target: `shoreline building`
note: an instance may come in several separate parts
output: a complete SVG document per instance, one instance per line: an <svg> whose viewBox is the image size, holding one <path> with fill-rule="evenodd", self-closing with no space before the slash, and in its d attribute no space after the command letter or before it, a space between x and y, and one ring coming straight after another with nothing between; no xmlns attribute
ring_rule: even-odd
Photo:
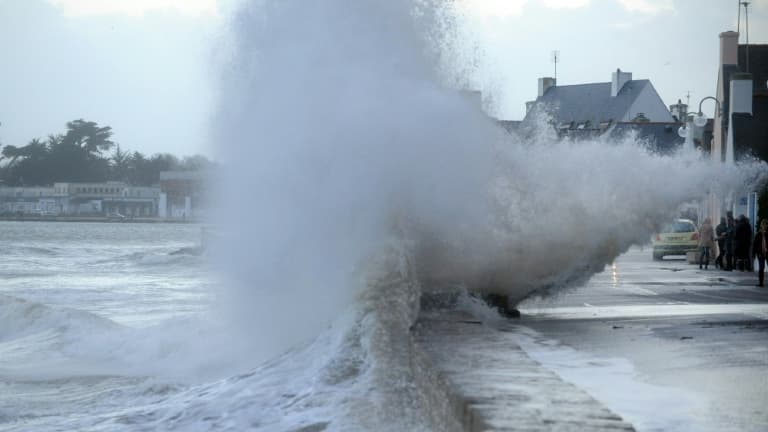
<svg viewBox="0 0 768 432"><path fill-rule="evenodd" d="M726 164L732 164L746 157L757 157L768 162L768 44L739 44L739 32L727 31L719 34L720 43L717 81L715 98L718 102L714 116L713 139L711 158L715 161ZM745 190L732 191L726 196L710 194L703 210L715 220L726 215L726 211L732 211L735 216L745 214L749 219L755 229L760 208L757 190ZM765 195L762 200L768 199Z"/></svg>
<svg viewBox="0 0 768 432"><path fill-rule="evenodd" d="M110 181L91 183L59 182L54 184L55 195L60 205L62 214L69 215L108 215L112 214L130 217L150 217L157 216L157 205L159 194L159 188L151 187L131 186L123 182Z"/></svg>
<svg viewBox="0 0 768 432"><path fill-rule="evenodd" d="M558 130L606 129L615 123L640 123L644 122L657 123L674 123L675 119L649 80L633 80L632 73L618 69L612 73L611 82L605 82L557 86L556 79L549 77L538 78L538 95L536 100L526 103L526 114L523 120L523 125L534 121L541 115L549 116L552 122Z"/></svg>
<svg viewBox="0 0 768 432"><path fill-rule="evenodd" d="M650 148L661 153L669 153L681 146L684 142L677 132L682 123L665 104L649 79L634 80L631 73L618 69L611 74L611 81L594 83L567 85L559 86L554 78L548 77L539 78L537 99L526 103L526 114L522 122L500 121L502 127L526 135L536 130L540 122L544 121L550 124L560 137L575 139L592 139L601 137L616 140L631 134L648 144Z"/></svg>
<svg viewBox="0 0 768 432"><path fill-rule="evenodd" d="M60 210L58 206L53 187L40 186L26 187L18 187L0 186L0 215L5 214L26 214L49 215L58 214Z"/></svg>
<svg viewBox="0 0 768 432"><path fill-rule="evenodd" d="M200 220L205 214L205 197L207 174L201 171L162 171L160 175L159 186L133 186L121 181L93 182L57 182L52 186L22 186L18 187L0 186L0 216L36 215L41 216L110 216L134 218L154 218L188 220Z"/></svg>
<svg viewBox="0 0 768 432"><path fill-rule="evenodd" d="M108 181L110 182L56 182L53 186L39 187L0 187L0 214L13 215L70 216L99 216L118 215L128 217L156 217L158 213L158 202L161 188L151 187L131 186L123 182Z"/></svg>

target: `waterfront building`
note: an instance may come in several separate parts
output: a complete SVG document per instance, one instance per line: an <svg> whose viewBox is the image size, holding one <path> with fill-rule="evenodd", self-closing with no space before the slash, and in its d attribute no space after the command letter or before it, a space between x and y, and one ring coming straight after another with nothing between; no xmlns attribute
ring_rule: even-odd
<svg viewBox="0 0 768 432"><path fill-rule="evenodd" d="M727 31L719 34L720 44L718 71L718 78L714 95L720 105L715 108L712 151L711 156L714 161L731 164L745 157L757 157L763 160L768 160L768 44L739 44L739 32ZM744 214L749 217L754 229L757 227L760 204L757 190L735 190L725 196L710 195L704 210L716 220L725 215L725 211L732 211L734 215ZM768 198L768 194L764 187L760 202Z"/></svg>
<svg viewBox="0 0 768 432"><path fill-rule="evenodd" d="M605 130L612 125L621 122L639 123L643 122L662 123L674 123L675 119L648 79L633 80L632 73L617 69L612 75L611 81L594 83L567 85L558 85L555 78L548 77L538 78L538 95L535 101L526 103L526 113L522 125L538 121L539 116L546 115L558 130L577 130L592 129Z"/></svg>
<svg viewBox="0 0 768 432"><path fill-rule="evenodd" d="M110 182L57 182L51 187L0 187L0 214L10 215L75 216L107 216L112 215L124 217L157 217L160 187L145 187L131 186L123 182L108 181Z"/></svg>
<svg viewBox="0 0 768 432"><path fill-rule="evenodd" d="M54 215L60 212L54 197L54 188L41 186L25 187L16 187L0 186L0 215L19 214Z"/></svg>

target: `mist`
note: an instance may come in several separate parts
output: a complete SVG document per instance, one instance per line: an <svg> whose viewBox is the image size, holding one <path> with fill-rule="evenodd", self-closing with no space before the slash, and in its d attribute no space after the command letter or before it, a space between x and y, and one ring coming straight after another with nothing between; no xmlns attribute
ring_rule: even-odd
<svg viewBox="0 0 768 432"><path fill-rule="evenodd" d="M220 153L232 155L220 183L215 221L223 230L215 255L226 281L220 297L226 314L258 351L278 351L313 336L371 288L364 282L376 255L394 241L408 248L421 290L460 286L472 291L507 295L514 303L535 292L554 292L588 278L634 244L646 243L654 229L673 216L681 203L703 197L710 189L735 187L765 168L756 164L729 169L714 166L706 157L694 152L667 157L654 154L632 135L617 143L598 139L576 142L558 139L543 116L535 136L524 138L508 134L460 93L460 89L447 85L464 66L451 63L456 22L449 6L404 0L300 2L292 1L252 1L237 14L232 26L232 56L223 68L220 97L214 132Z"/></svg>

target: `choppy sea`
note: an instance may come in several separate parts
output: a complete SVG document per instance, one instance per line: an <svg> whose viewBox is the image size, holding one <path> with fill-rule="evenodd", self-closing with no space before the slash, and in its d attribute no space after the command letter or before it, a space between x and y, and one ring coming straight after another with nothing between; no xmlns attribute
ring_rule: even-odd
<svg viewBox="0 0 768 432"><path fill-rule="evenodd" d="M200 226L167 224L0 222L0 431L108 431L179 430L190 431L451 430L441 407L429 405L432 390L412 355L408 328L415 316L418 294L410 276L407 257L394 249L380 258L382 271L371 276L368 282L387 288L366 293L318 335L267 361L249 340L249 331L233 330L215 306L219 282L209 267L206 256L193 253L200 240ZM253 328L252 333L282 334L280 328Z"/></svg>

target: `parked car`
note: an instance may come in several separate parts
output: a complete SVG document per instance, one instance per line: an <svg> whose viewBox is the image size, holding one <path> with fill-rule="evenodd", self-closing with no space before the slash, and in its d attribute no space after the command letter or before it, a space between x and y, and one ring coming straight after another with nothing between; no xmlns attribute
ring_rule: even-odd
<svg viewBox="0 0 768 432"><path fill-rule="evenodd" d="M108 220L115 221L121 221L126 219L127 218L123 215L119 213L115 212L110 212L112 213L108 213L107 216Z"/></svg>
<svg viewBox="0 0 768 432"><path fill-rule="evenodd" d="M698 244L699 234L696 226L692 220L688 219L676 219L666 226L658 233L653 236L653 260L660 260L669 255L685 255L689 252L694 251L698 251Z"/></svg>

